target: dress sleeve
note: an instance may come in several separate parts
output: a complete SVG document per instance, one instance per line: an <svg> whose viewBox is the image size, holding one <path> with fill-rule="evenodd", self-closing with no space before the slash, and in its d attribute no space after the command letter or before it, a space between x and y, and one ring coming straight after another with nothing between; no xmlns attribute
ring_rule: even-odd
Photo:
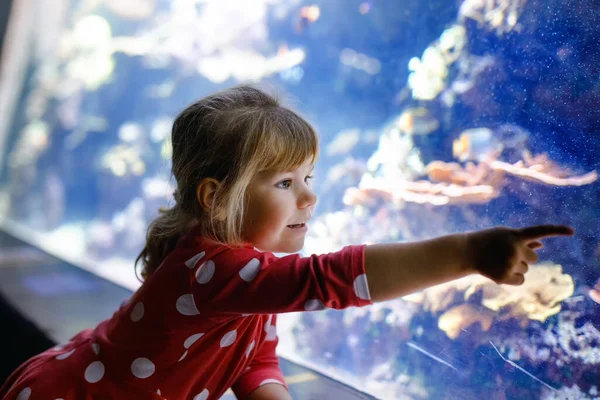
<svg viewBox="0 0 600 400"><path fill-rule="evenodd" d="M276 353L278 338L272 340L264 341L256 353L249 366L238 378L232 386L232 389L238 399L242 399L247 398L249 394L260 386L269 383L278 383L288 389L283 376Z"/></svg>
<svg viewBox="0 0 600 400"><path fill-rule="evenodd" d="M341 309L353 306L364 306L372 303L369 292L364 266L365 245L348 246L337 252L306 257L295 254L279 258L271 253L258 251L251 248L227 249L196 259L190 277L191 292L196 307L200 312L221 313L231 313L270 314L290 312L322 310L326 308Z"/></svg>

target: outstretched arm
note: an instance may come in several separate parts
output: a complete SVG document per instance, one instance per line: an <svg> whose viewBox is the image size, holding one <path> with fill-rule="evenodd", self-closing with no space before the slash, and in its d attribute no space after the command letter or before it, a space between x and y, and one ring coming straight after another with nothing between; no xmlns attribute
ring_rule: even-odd
<svg viewBox="0 0 600 400"><path fill-rule="evenodd" d="M375 302L384 301L407 295L425 288L466 276L474 272L466 263L466 234L455 234L422 241L402 243L376 244L367 246L365 250L365 267L371 300Z"/></svg>
<svg viewBox="0 0 600 400"><path fill-rule="evenodd" d="M575 232L571 227L559 225L542 225L519 229L514 229L502 227L467 233L443 236L433 239L409 243L396 243L372 245L365 247L365 267L371 300L375 302L393 299L439 284L463 277L477 272L499 283L515 285L522 285L529 263L537 263L538 257L534 250L542 246L541 239L550 236L571 235Z"/></svg>

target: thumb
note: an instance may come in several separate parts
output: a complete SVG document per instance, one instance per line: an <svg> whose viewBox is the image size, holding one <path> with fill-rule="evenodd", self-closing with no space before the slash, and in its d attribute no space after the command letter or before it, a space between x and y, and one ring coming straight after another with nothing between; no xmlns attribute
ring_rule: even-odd
<svg viewBox="0 0 600 400"><path fill-rule="evenodd" d="M506 284L511 285L518 286L522 285L525 281L525 277L524 275L519 273L515 273L510 276L503 281L498 283L502 284Z"/></svg>

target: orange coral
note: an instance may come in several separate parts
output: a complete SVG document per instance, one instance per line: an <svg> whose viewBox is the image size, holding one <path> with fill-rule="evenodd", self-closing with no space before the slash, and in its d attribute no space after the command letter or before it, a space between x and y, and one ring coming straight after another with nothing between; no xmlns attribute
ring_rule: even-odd
<svg viewBox="0 0 600 400"><path fill-rule="evenodd" d="M578 186L590 184L598 179L597 171L592 171L586 174L578 176L569 176L568 171L560 167L550 160L546 154L533 156L526 150L523 154L523 160L513 164L496 160L492 160L476 164L472 162L467 163L463 166L457 163L448 163L441 161L433 161L427 165L426 172L430 180L391 182L365 174L358 188L354 187L347 190L344 197L344 203L348 205L359 205L372 204L376 198L381 198L387 201L400 202L426 203L438 206L443 205L462 203L472 203L477 204L486 203L499 196L505 183L505 175L512 175L530 181L556 186Z"/></svg>
<svg viewBox="0 0 600 400"><path fill-rule="evenodd" d="M490 317L494 320L502 321L512 319L518 320L525 327L531 319L543 322L550 316L559 312L561 308L561 302L572 295L574 290L574 284L570 275L562 273L562 266L549 263L544 263L535 266L531 266L527 274L525 283L520 286L497 285L492 281L480 275L474 275L430 288L421 292L406 296L402 299L421 305L422 309L434 313L443 312L438 323L439 327L447 333L449 337L454 338L465 328L477 322L481 324L483 330L487 330L491 325ZM472 303L476 292L481 300L481 304Z"/></svg>
<svg viewBox="0 0 600 400"><path fill-rule="evenodd" d="M472 304L465 303L452 308L441 315L438 321L438 327L446 333L449 338L455 339L459 336L460 332L473 325L479 323L483 331L488 331L490 328L494 320L494 313L487 309L481 307L477 307Z"/></svg>

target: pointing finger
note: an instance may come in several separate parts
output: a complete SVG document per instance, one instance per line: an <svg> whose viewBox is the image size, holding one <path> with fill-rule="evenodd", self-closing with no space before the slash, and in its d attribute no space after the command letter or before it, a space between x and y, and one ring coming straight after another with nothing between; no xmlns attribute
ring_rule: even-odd
<svg viewBox="0 0 600 400"><path fill-rule="evenodd" d="M519 236L524 239L534 240L539 239L550 236L570 236L574 234L574 230L570 227L565 225L538 225L525 228L519 229Z"/></svg>

